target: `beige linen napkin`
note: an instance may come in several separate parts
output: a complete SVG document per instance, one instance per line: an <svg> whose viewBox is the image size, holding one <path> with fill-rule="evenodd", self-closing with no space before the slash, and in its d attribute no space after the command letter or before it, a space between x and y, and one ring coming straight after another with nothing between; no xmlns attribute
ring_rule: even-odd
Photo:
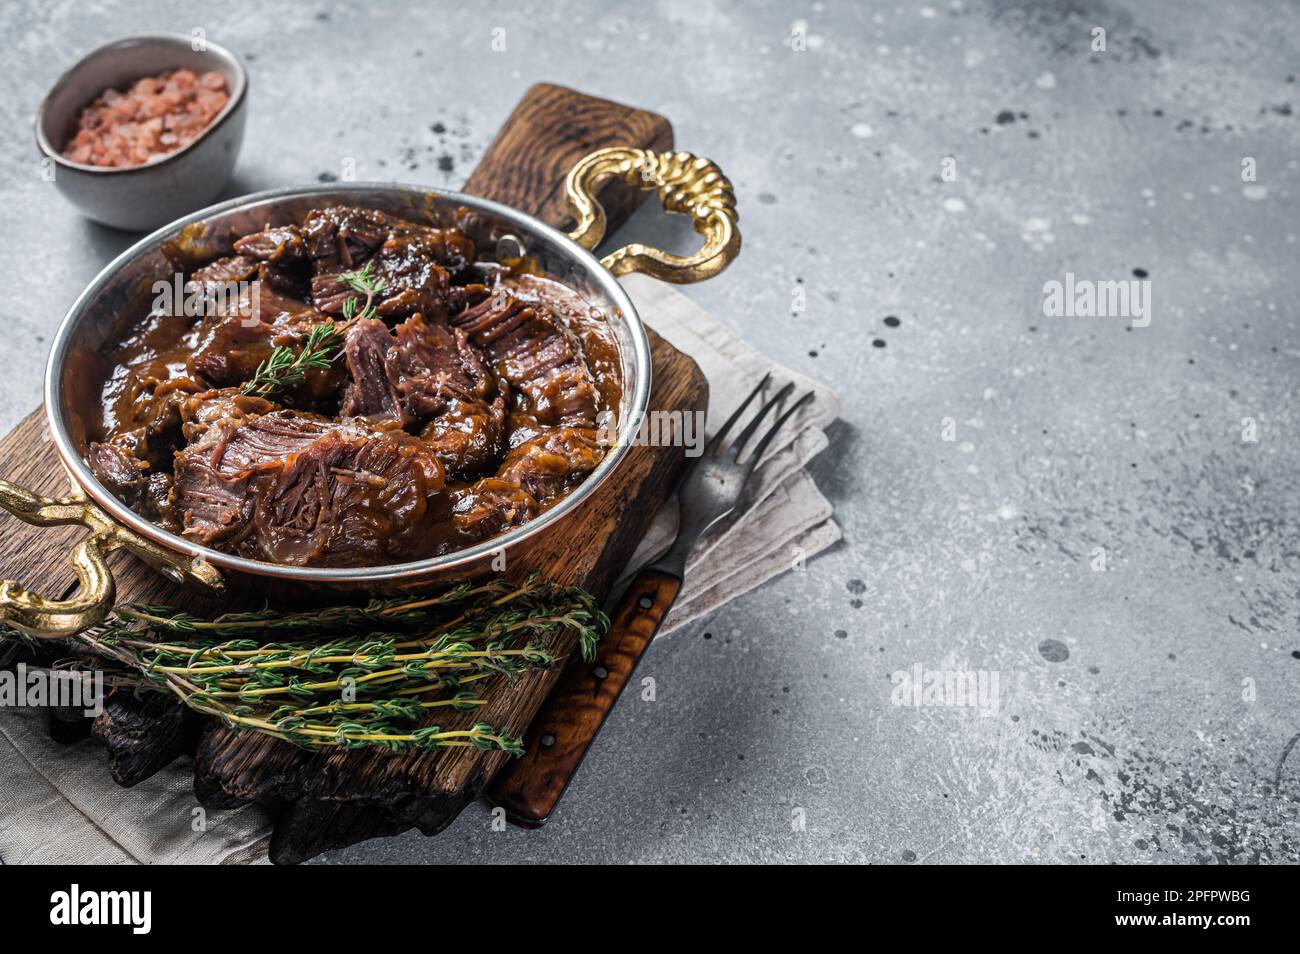
<svg viewBox="0 0 1300 954"><path fill-rule="evenodd" d="M0 709L0 859L6 864L214 864L245 860L246 849L270 837L271 818L257 806L222 812L202 810L193 793L193 761L180 759L131 789L120 788L109 776L106 753L98 742L88 739L66 746L49 739L46 713L35 709Z"/></svg>
<svg viewBox="0 0 1300 954"><path fill-rule="evenodd" d="M192 761L181 759L129 790L112 782L101 747L91 739L66 747L50 740L43 711L0 709L0 859L6 864L246 863L264 860L271 819L256 806L228 812L202 811L192 793ZM828 444L823 429L839 412L835 392L767 360L675 289L637 275L624 281L643 318L665 338L697 361L710 383L708 426L715 429L770 370L774 389L794 380L798 391L815 390L816 398L789 421L753 476L755 505L734 523L702 542L689 561L686 581L661 633L666 633L708 613L786 570L795 569L840 538L839 528L831 518L831 507L802 466ZM632 563L635 567L650 561L671 543L676 527L676 504L670 504L657 518Z"/></svg>

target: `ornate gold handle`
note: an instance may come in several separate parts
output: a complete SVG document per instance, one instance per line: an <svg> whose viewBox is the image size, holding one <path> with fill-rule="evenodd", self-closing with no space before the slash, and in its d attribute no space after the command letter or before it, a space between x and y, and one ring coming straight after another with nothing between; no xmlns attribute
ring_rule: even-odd
<svg viewBox="0 0 1300 954"><path fill-rule="evenodd" d="M115 583L105 555L123 547L176 583L194 583L218 593L225 586L218 570L200 558L186 558L164 548L113 521L70 480L71 491L67 497L47 498L0 478L0 507L27 523L38 526L77 525L86 527L91 534L72 549L69 559L80 583L77 592L67 600L50 599L30 592L15 580L0 580L0 621L37 637L47 639L62 638L103 622L114 605Z"/></svg>
<svg viewBox="0 0 1300 954"><path fill-rule="evenodd" d="M706 240L699 252L687 258L635 243L623 247L602 259L602 264L615 275L638 271L665 281L682 284L701 281L719 274L739 252L741 243L735 197L731 183L714 163L686 152L658 153L641 149L616 147L597 150L580 161L570 172L565 183L568 210L578 224L568 236L589 251L595 248L604 236L607 218L595 195L603 183L615 174L627 185L642 189L656 188L665 210L690 216L695 230Z"/></svg>

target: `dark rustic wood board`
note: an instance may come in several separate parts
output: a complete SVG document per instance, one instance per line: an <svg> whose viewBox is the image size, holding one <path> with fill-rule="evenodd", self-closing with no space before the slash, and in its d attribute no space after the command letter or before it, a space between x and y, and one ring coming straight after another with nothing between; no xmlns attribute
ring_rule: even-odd
<svg viewBox="0 0 1300 954"><path fill-rule="evenodd" d="M186 725L176 712L119 699L99 719L94 732L108 747L114 777L123 784L135 784L186 750L195 751L196 791L205 804L224 807L255 799L278 812L270 857L280 863L298 862L325 850L415 827L429 835L442 829L481 791L507 756L468 748L396 756L369 751L311 754L261 735L234 732L211 724ZM562 183L569 168L586 153L612 144L671 150L674 133L664 117L541 83L526 93L465 185L464 191L504 202L560 227L566 223ZM539 570L552 580L582 585L603 599L669 494L682 457L671 448L634 447L621 466L563 529L548 536L524 565L508 567L509 576ZM65 555L77 531L38 529L4 516L0 521L0 577L18 579L49 595L64 595L74 586ZM34 412L0 442L0 474L45 494L63 493L65 477L46 434L42 412ZM694 362L651 333L654 379L651 408L703 410L708 386ZM560 674L537 672L493 693L491 705L473 715L521 734ZM111 558L117 574L119 601L176 602L210 612L241 605L196 600L121 553ZM602 194L612 233L647 195L611 184Z"/></svg>

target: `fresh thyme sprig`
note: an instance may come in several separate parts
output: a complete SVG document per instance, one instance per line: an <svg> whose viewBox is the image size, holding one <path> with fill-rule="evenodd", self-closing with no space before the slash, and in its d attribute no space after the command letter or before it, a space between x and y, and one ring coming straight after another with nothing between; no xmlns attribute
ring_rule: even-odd
<svg viewBox="0 0 1300 954"><path fill-rule="evenodd" d="M386 288L386 282L383 277L374 275L372 269L373 262L367 262L360 270L345 272L337 276L337 281L348 285L353 291L366 296L364 304L358 313L356 298L348 298L344 303L342 311L344 316L348 321L373 318L377 312L373 303L376 296L380 295Z"/></svg>
<svg viewBox="0 0 1300 954"><path fill-rule="evenodd" d="M296 352L289 346L277 346L268 358L259 364L252 378L241 387L242 394L263 397L303 382L309 370L329 368L341 353L346 329L355 321L376 316L374 299L386 289L385 278L373 274L372 263L367 262L363 269L341 273L336 279L366 298L359 312L356 297L346 299L342 310L345 321L340 324L330 321L313 326L300 350Z"/></svg>
<svg viewBox="0 0 1300 954"><path fill-rule="evenodd" d="M246 395L262 397L302 382L310 369L328 369L340 354L344 336L342 327L331 321L326 321L311 328L301 349L296 352L289 346L277 346L268 358L259 364L252 378L242 386L241 391Z"/></svg>
<svg viewBox="0 0 1300 954"><path fill-rule="evenodd" d="M120 664L139 687L171 692L188 706L235 729L264 733L309 749L379 747L393 751L468 746L522 754L522 742L505 731L481 722L466 727L417 724L436 711L471 712L488 702L475 690L498 675L512 680L528 669L550 667L556 660L547 643L564 629L573 633L587 659L609 621L583 590L544 583L536 575L519 584L497 581L463 584L438 595L372 601L364 606L337 606L301 612L279 613L270 610L224 615L208 621L161 605L119 606L108 625L70 638L74 648ZM251 636L285 636L292 641L263 643Z"/></svg>

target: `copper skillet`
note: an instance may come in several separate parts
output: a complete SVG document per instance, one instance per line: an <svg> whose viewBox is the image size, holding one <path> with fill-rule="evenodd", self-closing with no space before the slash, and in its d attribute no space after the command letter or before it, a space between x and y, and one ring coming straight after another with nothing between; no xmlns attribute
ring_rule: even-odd
<svg viewBox="0 0 1300 954"><path fill-rule="evenodd" d="M354 184L272 190L203 209L144 238L108 265L76 300L54 336L45 376L45 408L53 442L69 475L70 493L61 498L46 498L0 479L0 507L37 526L80 525L91 531L69 553L80 587L67 599L49 599L28 591L16 581L0 581L0 621L41 638L59 638L100 623L114 605L115 585L105 554L123 547L173 581L220 591L233 580L275 590L313 588L391 593L473 578L490 572L495 558L520 559L538 535L567 519L623 461L647 409L652 368L648 340L635 307L615 277L637 271L674 283L697 282L720 273L740 251L733 187L715 164L687 153L656 153L642 149L608 148L589 154L572 169L566 180L566 201L577 226L566 235L511 207L464 194L429 192L395 184ZM618 347L623 373L623 394L617 422L617 439L600 465L572 494L526 525L466 549L422 561L365 568L311 568L254 561L198 545L159 528L127 508L95 479L85 462L87 409L94 405L105 370L101 356L124 316L146 312L153 282L173 272L160 251L164 241L182 241L214 256L227 250L230 236L298 219L311 208L333 203L363 205L435 225L458 224L486 248L521 245L549 276L569 285L607 315ZM696 255L682 257L634 243L597 260L590 252L603 238L606 218L595 193L612 176L635 188L656 189L666 211L688 215L705 242Z"/></svg>

